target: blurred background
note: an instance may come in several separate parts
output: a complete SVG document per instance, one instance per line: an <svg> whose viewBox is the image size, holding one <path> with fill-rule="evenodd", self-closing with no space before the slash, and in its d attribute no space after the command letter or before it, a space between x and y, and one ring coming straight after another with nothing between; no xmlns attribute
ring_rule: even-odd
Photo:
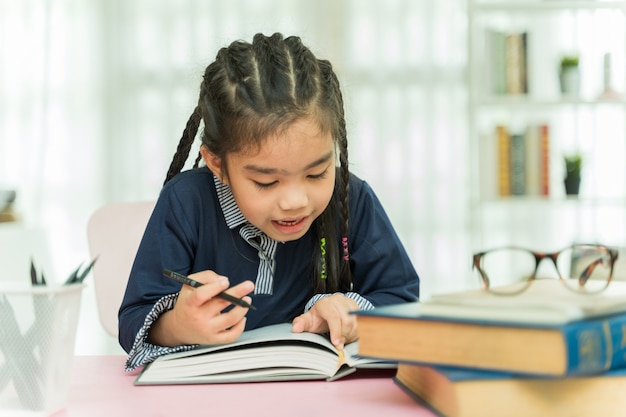
<svg viewBox="0 0 626 417"><path fill-rule="evenodd" d="M90 214L104 203L156 199L183 129L196 103L202 73L220 48L237 39L250 40L256 32L298 34L318 57L331 60L342 83L346 108L352 170L372 185L387 210L422 279L422 296L465 286L477 280L471 273L471 253L494 241L479 237L482 218L476 223L476 150L470 133L468 65L469 55L468 4L466 0L326 0L306 1L284 0L0 0L0 189L16 190L14 209L22 229L40 231L19 247L42 252L40 264L61 281L80 263L89 259L86 228ZM101 332L96 316L90 277L87 282L76 353L118 352L117 344ZM571 243L571 234L554 235L534 241L536 249L557 250L559 245ZM518 230L497 241L511 243L531 241ZM619 228L615 235L599 235L622 245L624 230ZM517 224L504 210L500 222ZM597 238L597 227L587 236Z"/></svg>

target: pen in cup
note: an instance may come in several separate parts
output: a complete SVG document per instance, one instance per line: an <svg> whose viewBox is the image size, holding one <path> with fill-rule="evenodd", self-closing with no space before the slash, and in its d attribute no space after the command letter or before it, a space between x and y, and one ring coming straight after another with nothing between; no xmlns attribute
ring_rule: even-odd
<svg viewBox="0 0 626 417"><path fill-rule="evenodd" d="M175 280L181 283L197 288L204 284L186 276L170 270L166 268L163 272L163 275L167 277ZM256 310L254 306L241 299L224 292L220 292L217 296L223 299L239 306Z"/></svg>

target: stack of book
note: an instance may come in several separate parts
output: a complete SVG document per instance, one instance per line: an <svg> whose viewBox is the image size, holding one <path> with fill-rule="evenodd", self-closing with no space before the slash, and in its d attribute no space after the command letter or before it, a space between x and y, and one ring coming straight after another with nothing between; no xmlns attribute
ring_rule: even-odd
<svg viewBox="0 0 626 417"><path fill-rule="evenodd" d="M568 289L557 279L536 280L524 293L513 296L497 296L481 290L472 290L436 295L426 302L389 306L357 314L360 338L358 354L367 357L399 361L395 381L410 394L444 417L464 417L621 416L626 415L626 396L622 395L626 382L626 282L612 282L604 292L597 294L577 294Z"/></svg>

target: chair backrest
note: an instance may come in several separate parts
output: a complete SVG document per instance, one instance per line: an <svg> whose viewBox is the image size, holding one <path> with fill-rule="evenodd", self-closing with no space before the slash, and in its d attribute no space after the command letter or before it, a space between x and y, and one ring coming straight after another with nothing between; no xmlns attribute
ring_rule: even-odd
<svg viewBox="0 0 626 417"><path fill-rule="evenodd" d="M88 221L87 232L90 253L92 258L98 257L92 272L94 280L97 305L100 321L105 330L114 337L118 335L118 311L121 304L132 265L144 231L155 204L153 201L141 202L115 203L105 205L94 212Z"/></svg>

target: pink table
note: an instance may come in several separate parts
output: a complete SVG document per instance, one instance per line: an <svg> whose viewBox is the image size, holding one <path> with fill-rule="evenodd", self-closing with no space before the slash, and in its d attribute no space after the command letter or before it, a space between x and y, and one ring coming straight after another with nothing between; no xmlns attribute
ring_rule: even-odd
<svg viewBox="0 0 626 417"><path fill-rule="evenodd" d="M300 417L319 416L327 417L344 416L434 417L436 415L417 403L391 380L391 371L363 374L332 382L316 381L208 385L133 386L136 373L124 373L123 366L125 358L121 356L77 356L74 362L68 404L64 410L55 413L53 417L119 417L168 416L265 417L296 416Z"/></svg>

